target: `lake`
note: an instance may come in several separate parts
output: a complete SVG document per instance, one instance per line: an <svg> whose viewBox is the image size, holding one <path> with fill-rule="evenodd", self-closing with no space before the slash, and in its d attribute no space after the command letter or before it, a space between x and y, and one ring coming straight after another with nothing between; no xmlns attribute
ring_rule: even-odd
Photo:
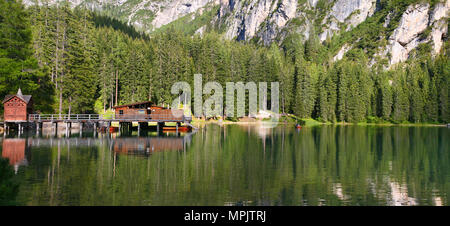
<svg viewBox="0 0 450 226"><path fill-rule="evenodd" d="M224 125L209 124L194 133L184 134L165 133L158 135L153 132L141 134L95 134L86 132L65 137L46 135L6 135L1 138L0 186L7 190L0 196L0 204L7 205L195 205L312 205L449 205L450 175L449 129L444 127L362 126L325 126L309 127L298 130L291 125L281 125L273 129L255 125Z"/></svg>

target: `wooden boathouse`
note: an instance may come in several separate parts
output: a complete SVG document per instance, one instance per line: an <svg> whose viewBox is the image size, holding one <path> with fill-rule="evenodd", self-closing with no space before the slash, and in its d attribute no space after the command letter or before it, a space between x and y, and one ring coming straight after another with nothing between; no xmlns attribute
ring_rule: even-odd
<svg viewBox="0 0 450 226"><path fill-rule="evenodd" d="M19 122L27 122L28 118L28 115L33 113L33 105L32 96L30 95L23 95L20 88L19 87L17 94L10 95L6 95L2 103L3 103L4 107L4 121L6 122L10 122L14 123Z"/></svg>
<svg viewBox="0 0 450 226"><path fill-rule="evenodd" d="M101 125L106 126L108 132L113 122L119 122L119 128L126 128L131 129L133 121L138 123L138 131L147 127L149 122L157 122L157 131L161 131L165 123L170 122L176 122L176 132L183 122L189 128L195 128L190 123L193 119L189 116L184 115L184 110L178 109L168 109L155 105L150 101L140 102L124 105L114 106L115 114L33 114L33 103L31 95L23 95L19 88L17 94L11 95L7 95L3 101L4 107L4 125L7 132L11 126L18 127L18 132L23 132L23 128L35 127L37 132L41 129L44 122L51 122L57 127L59 123L66 123L66 129L71 127L72 123L79 123L81 132L85 123L93 124L95 131Z"/></svg>

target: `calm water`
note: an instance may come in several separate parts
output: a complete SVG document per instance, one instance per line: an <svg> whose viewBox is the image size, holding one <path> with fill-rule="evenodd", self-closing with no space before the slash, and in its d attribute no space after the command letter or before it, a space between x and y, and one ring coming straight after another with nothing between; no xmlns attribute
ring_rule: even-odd
<svg viewBox="0 0 450 226"><path fill-rule="evenodd" d="M194 134L177 136L173 135L156 136L151 134L144 136L114 136L85 134L81 138L76 134L69 138L29 137L6 136L0 138L1 156L6 159L0 160L0 187L5 190L0 196L1 204L30 205L449 205L450 185L450 172L449 129L433 127L376 127L354 126L326 126L307 128L298 131L290 127L280 126L274 129L266 129L255 126L227 126L209 125Z"/></svg>

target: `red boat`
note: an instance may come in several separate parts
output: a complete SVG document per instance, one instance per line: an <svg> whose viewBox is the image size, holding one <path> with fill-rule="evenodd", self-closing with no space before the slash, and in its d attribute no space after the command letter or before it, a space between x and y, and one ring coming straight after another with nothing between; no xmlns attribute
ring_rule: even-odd
<svg viewBox="0 0 450 226"><path fill-rule="evenodd" d="M110 133L116 132L120 129L117 127L111 127L109 128L110 132L109 130Z"/></svg>
<svg viewBox="0 0 450 226"><path fill-rule="evenodd" d="M189 132L191 129L191 127L185 126L181 126L179 127L178 128L178 132ZM163 131L171 132L175 132L177 130L176 127L163 127Z"/></svg>

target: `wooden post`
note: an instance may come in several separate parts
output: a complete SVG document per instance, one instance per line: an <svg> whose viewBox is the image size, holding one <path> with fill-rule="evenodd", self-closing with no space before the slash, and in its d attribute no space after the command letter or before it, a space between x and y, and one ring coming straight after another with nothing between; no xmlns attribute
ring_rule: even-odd
<svg viewBox="0 0 450 226"><path fill-rule="evenodd" d="M55 123L55 135L54 133L55 137L57 137L58 125L58 124L55 120L54 125Z"/></svg>
<svg viewBox="0 0 450 226"><path fill-rule="evenodd" d="M94 127L93 129L93 133L94 139L96 137L97 129L97 122L94 122L93 127Z"/></svg>

